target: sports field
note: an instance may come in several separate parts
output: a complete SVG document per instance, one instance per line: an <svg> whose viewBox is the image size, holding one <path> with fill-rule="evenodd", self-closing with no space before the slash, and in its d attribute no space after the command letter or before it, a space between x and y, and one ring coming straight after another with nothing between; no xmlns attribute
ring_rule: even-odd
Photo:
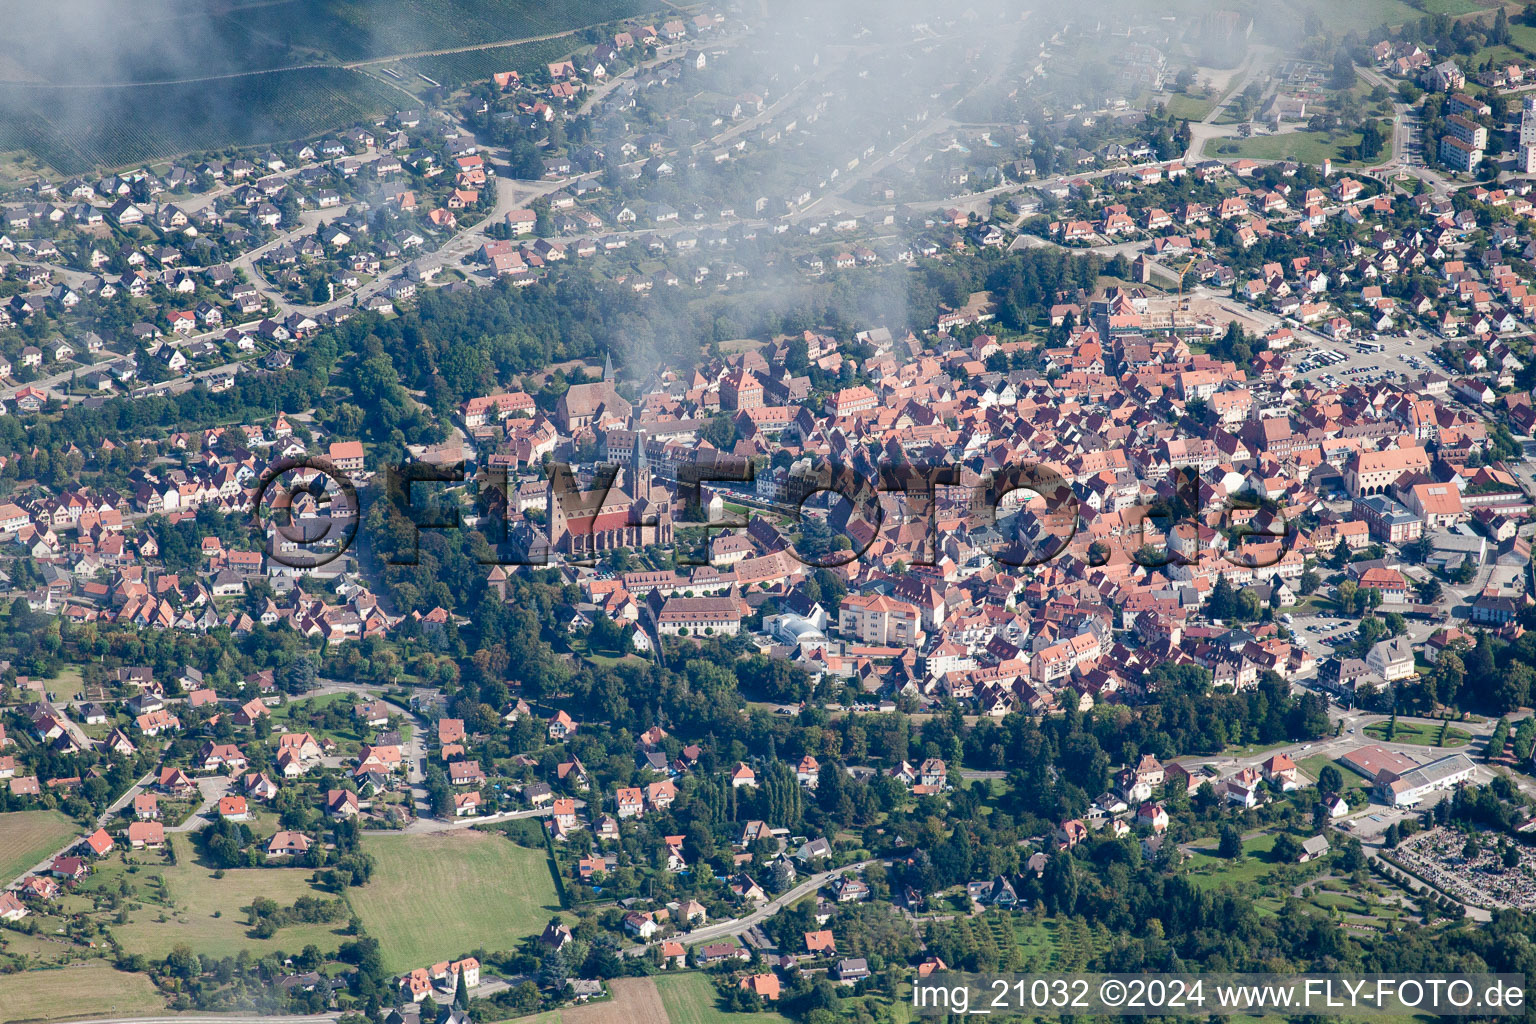
<svg viewBox="0 0 1536 1024"><path fill-rule="evenodd" d="M51 810L11 812L0 814L0 889L7 884L59 849L73 837L84 835L84 831L63 813Z"/></svg>
<svg viewBox="0 0 1536 1024"><path fill-rule="evenodd" d="M540 932L559 906L545 851L517 846L501 836L466 829L434 835L367 836L362 847L376 862L369 884L349 890L348 898L370 935L379 941L387 970L397 972L459 956L476 948L509 949L517 939Z"/></svg>
<svg viewBox="0 0 1536 1024"><path fill-rule="evenodd" d="M140 1015L163 1014L166 1006L146 974L120 972L102 962L59 969L0 975L0 1023L23 1020L53 1020L109 1015Z"/></svg>

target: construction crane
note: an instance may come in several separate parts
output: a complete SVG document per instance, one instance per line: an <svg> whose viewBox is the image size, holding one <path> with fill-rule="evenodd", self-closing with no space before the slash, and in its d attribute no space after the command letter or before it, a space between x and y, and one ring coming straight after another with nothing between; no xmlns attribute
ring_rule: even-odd
<svg viewBox="0 0 1536 1024"><path fill-rule="evenodd" d="M1190 270L1198 261L1199 256L1192 256L1180 272L1178 276L1178 302L1176 307L1176 311L1188 311L1187 301L1184 297L1184 280Z"/></svg>

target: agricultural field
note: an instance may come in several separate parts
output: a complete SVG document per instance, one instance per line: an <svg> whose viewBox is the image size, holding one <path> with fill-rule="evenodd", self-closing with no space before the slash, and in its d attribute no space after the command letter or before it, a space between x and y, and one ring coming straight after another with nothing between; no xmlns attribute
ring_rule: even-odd
<svg viewBox="0 0 1536 1024"><path fill-rule="evenodd" d="M684 982L688 978L708 979L702 975L692 974L651 978L616 978L605 982L612 997L514 1019L519 1024L677 1024L685 1020L702 1020L717 1024L746 1024L760 1020L767 1024L783 1024L787 1019L778 1013L751 1014L728 1013L708 1008L704 1017L681 1017L672 1012L672 1003L658 993L662 990L671 988L671 982Z"/></svg>
<svg viewBox="0 0 1536 1024"><path fill-rule="evenodd" d="M19 811L0 814L0 888L59 849L72 838L83 835L83 829L59 811L41 810L37 811Z"/></svg>
<svg viewBox="0 0 1536 1024"><path fill-rule="evenodd" d="M0 975L0 1023L23 1020L28 1021L99 1015L148 1015L165 1013L165 1005L147 975L121 972L105 964L90 964L50 970Z"/></svg>
<svg viewBox="0 0 1536 1024"><path fill-rule="evenodd" d="M1454 17L1481 11L1493 11L1499 5L1498 0L1422 0L1421 7L1426 13L1435 14L1446 14Z"/></svg>
<svg viewBox="0 0 1536 1024"><path fill-rule="evenodd" d="M359 71L336 68L312 68L180 84L75 89L0 83L0 151L25 149L59 173L79 173L135 165L187 152L284 141L315 136L397 108L406 98L404 94Z"/></svg>
<svg viewBox="0 0 1536 1024"><path fill-rule="evenodd" d="M286 907L303 895L332 900L335 896L309 885L310 871L302 868L256 868L227 870L222 878L215 878L212 870L193 861L189 841L178 836L179 864L162 864L157 853L132 854L138 870L132 870L119 853L100 863L82 887L82 893L121 894L128 909L128 922L119 924L103 909L102 920L126 951L161 958L179 944L188 944L201 954L224 957L247 950L257 957L279 950L294 953L311 943L328 952L338 948L346 922L295 925L278 930L269 940L249 937L246 914L240 909L259 897L267 897ZM152 880L157 876L163 878L163 888Z"/></svg>
<svg viewBox="0 0 1536 1024"><path fill-rule="evenodd" d="M665 1019L671 1024L736 1024L747 1021L761 1021L765 1024L783 1024L788 1019L776 1012L749 1014L724 1011L719 1008L717 994L712 978L701 972L658 975L653 981L653 988L660 996L661 1005L665 1008ZM623 1020L640 1020L639 1016L625 1016ZM571 1024L568 1015L564 1024Z"/></svg>
<svg viewBox="0 0 1536 1024"><path fill-rule="evenodd" d="M539 932L560 907L545 850L520 847L501 836L464 829L435 835L367 836L362 848L376 860L370 883L348 891L350 902L370 935L379 939L386 969L396 972L458 956L478 947L508 949L519 939Z"/></svg>

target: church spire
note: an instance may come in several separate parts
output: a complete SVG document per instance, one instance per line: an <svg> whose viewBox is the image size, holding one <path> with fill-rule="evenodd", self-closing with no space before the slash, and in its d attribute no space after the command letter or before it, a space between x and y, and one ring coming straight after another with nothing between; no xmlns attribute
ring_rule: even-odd
<svg viewBox="0 0 1536 1024"><path fill-rule="evenodd" d="M603 371L603 381L612 384L615 379L615 373L611 356L611 351L605 355L605 361Z"/></svg>
<svg viewBox="0 0 1536 1024"><path fill-rule="evenodd" d="M649 500L651 488L651 476L643 434L638 428L635 432L634 447L631 454L630 479L633 498Z"/></svg>

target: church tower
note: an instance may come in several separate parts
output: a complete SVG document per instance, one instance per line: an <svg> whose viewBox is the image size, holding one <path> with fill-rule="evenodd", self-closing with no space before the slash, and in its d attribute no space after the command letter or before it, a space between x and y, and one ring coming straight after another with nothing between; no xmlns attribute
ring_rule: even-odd
<svg viewBox="0 0 1536 1024"><path fill-rule="evenodd" d="M635 434L635 444L631 455L630 474L630 484L631 496L637 501L650 501L652 489L651 476L643 435L638 429Z"/></svg>
<svg viewBox="0 0 1536 1024"><path fill-rule="evenodd" d="M549 539L549 547L552 552L566 550L566 541L568 531L566 513L561 495L563 474L555 473L551 475L547 495L546 515Z"/></svg>

